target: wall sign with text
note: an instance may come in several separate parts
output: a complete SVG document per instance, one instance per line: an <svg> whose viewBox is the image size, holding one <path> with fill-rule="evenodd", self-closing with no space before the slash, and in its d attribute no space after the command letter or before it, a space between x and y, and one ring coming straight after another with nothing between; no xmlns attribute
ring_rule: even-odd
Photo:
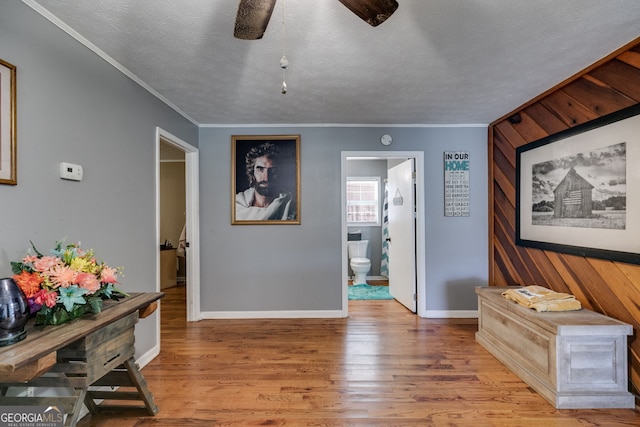
<svg viewBox="0 0 640 427"><path fill-rule="evenodd" d="M469 152L454 151L456 152L444 152L444 216L470 216L470 186L469 182L470 170L470 163Z"/></svg>

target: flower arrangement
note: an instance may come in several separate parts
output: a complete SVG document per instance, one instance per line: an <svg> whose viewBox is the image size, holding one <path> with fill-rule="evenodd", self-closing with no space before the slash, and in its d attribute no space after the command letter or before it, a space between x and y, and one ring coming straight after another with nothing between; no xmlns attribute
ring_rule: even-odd
<svg viewBox="0 0 640 427"><path fill-rule="evenodd" d="M81 250L80 243L64 245L63 241L58 241L50 255L45 256L36 249L34 243L30 242L34 253L28 252L20 262L11 262L14 280L26 295L31 314L35 314L37 325L51 324L55 326L89 313L97 314L101 311L103 300L108 299L116 300L129 295L115 288L118 274L122 274L120 269L113 268L95 259L94 250Z"/></svg>

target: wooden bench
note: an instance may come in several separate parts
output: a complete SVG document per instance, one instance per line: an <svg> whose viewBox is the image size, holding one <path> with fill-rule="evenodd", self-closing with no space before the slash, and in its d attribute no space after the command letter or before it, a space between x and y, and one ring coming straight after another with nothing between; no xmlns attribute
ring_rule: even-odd
<svg viewBox="0 0 640 427"><path fill-rule="evenodd" d="M627 336L633 333L632 326L589 310L558 312L539 312L522 306L503 297L500 293L509 288L501 287L477 287L479 318L479 328L475 339L480 344L549 402L559 409L592 408L635 408L635 397L628 391Z"/></svg>

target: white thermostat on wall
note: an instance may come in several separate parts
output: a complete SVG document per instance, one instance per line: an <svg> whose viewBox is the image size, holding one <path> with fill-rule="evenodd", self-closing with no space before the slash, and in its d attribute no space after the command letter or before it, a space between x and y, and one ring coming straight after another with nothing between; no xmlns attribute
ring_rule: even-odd
<svg viewBox="0 0 640 427"><path fill-rule="evenodd" d="M60 178L68 180L81 181L83 177L83 169L81 165L74 164L65 162L60 162Z"/></svg>

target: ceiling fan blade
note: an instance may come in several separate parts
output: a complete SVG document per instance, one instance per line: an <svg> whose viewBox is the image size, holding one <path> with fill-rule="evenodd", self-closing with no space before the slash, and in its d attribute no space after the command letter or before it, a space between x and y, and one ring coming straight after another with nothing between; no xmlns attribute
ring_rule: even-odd
<svg viewBox="0 0 640 427"><path fill-rule="evenodd" d="M254 40L262 38L267 27L275 5L276 0L240 0L234 30L234 37L246 40Z"/></svg>
<svg viewBox="0 0 640 427"><path fill-rule="evenodd" d="M386 20L395 12L398 7L398 4L396 0L338 0L344 5L363 20L372 26L377 26Z"/></svg>

